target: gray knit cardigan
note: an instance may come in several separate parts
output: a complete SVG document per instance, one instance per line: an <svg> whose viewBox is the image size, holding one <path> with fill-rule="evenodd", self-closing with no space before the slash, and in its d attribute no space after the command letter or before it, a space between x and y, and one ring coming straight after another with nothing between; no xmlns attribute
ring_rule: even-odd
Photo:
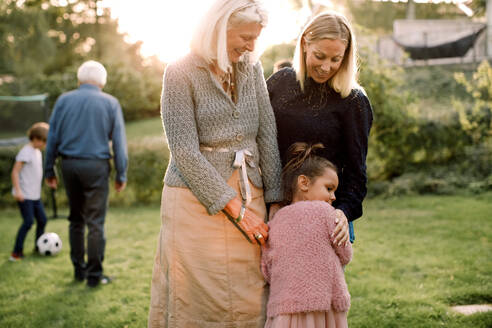
<svg viewBox="0 0 492 328"><path fill-rule="evenodd" d="M281 166L277 142L277 134L274 115L269 99L261 65L258 61L255 65L239 62L237 68L236 81L238 96L237 105L227 95L212 74L203 58L195 54L190 54L167 66L164 74L161 104L161 111L164 128L171 153L171 157L164 180L166 186L179 187L188 187L212 216L224 208L228 202L236 196L236 192L226 182L235 170L232 166L236 150L247 149L252 153L254 167L248 167L248 177L255 186L264 188L264 202L276 202L281 200L280 182ZM203 146L218 149L222 147L222 151L203 150Z"/></svg>

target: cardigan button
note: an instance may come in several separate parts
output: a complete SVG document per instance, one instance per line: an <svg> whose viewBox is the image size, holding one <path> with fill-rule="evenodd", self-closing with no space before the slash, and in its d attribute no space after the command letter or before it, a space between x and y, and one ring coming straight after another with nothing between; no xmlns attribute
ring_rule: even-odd
<svg viewBox="0 0 492 328"><path fill-rule="evenodd" d="M237 119L241 116L240 115L239 111L235 110L237 111L234 111L232 115L234 115L232 116Z"/></svg>
<svg viewBox="0 0 492 328"><path fill-rule="evenodd" d="M236 136L236 140L239 142L241 142L243 139L244 138L242 134L237 134Z"/></svg>

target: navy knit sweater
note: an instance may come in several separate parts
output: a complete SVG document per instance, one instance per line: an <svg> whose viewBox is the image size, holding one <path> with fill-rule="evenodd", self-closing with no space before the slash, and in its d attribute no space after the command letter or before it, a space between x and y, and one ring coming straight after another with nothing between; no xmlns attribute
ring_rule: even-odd
<svg viewBox="0 0 492 328"><path fill-rule="evenodd" d="M366 159L368 144L368 138L373 118L370 102L362 90L354 89L348 97L343 98L326 84L319 84L309 78L305 84L305 92L302 92L296 78L295 71L290 68L285 68L272 75L267 82L270 99L275 114L278 133L278 142L282 164L285 165L288 148L295 142L322 143L326 148L318 151L318 155L325 157L336 165L338 169L339 182L334 207L342 210L350 222L362 216L362 203L367 191Z"/></svg>

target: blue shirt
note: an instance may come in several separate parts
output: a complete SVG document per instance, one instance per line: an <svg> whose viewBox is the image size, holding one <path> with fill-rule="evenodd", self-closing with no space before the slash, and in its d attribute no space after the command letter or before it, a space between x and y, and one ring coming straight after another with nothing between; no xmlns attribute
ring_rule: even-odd
<svg viewBox="0 0 492 328"><path fill-rule="evenodd" d="M56 101L50 120L50 126L47 143L46 152L45 174L47 178L55 176L54 169L55 160L57 155L85 159L110 159L112 156L109 143L112 139L112 147L116 172L116 180L125 183L128 158L124 122L121 107L117 99L110 95L101 91L97 86L90 84L82 84L78 89L64 93Z"/></svg>

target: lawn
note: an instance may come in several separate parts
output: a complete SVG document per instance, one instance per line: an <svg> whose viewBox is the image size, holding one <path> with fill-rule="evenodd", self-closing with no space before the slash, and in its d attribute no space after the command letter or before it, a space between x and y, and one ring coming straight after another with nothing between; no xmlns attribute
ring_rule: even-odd
<svg viewBox="0 0 492 328"><path fill-rule="evenodd" d="M355 223L357 241L354 246L354 260L346 269L347 280L352 297L352 307L349 314L349 327L492 327L492 312L465 316L450 311L450 304L492 303L492 262L491 253L492 219L492 192L476 196L421 196L387 199L371 199L366 202L365 218ZM158 203L154 206L128 209L110 208L106 222L107 246L105 269L107 273L116 277L113 283L93 290L73 281L69 253L66 221L62 219L50 220L46 230L57 232L65 243L62 252L54 257L43 257L31 254L33 235L31 231L25 245L28 254L22 262L12 263L7 260L20 219L16 209L0 211L0 252L5 255L0 259L0 327L146 327L152 264L160 224Z"/></svg>
<svg viewBox="0 0 492 328"><path fill-rule="evenodd" d="M125 126L126 134L129 143L133 142L137 142L144 138L158 138L163 137L163 126L160 117L156 118L151 118L134 121L127 122Z"/></svg>

